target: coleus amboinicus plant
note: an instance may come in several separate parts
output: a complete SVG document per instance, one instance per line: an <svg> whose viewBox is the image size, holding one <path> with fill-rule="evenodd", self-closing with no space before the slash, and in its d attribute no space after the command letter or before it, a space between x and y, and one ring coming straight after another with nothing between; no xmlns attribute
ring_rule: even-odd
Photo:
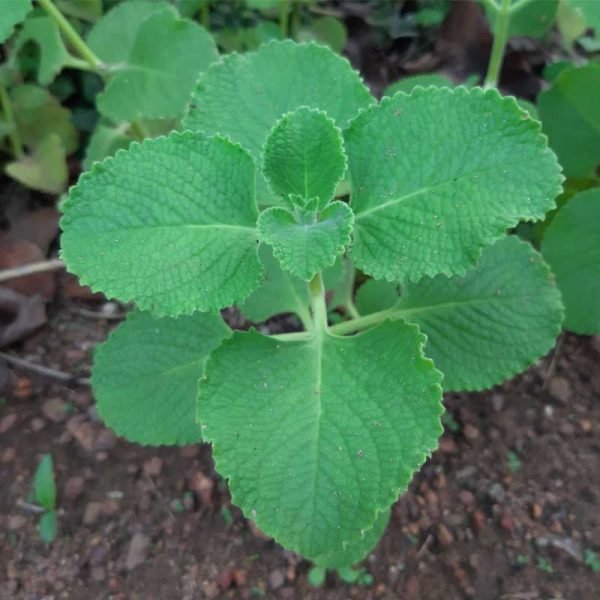
<svg viewBox="0 0 600 600"><path fill-rule="evenodd" d="M563 308L552 274L540 255L529 245L506 232L522 220L541 220L561 190L562 174L537 121L494 89L420 88L376 102L347 61L320 45L272 42L251 54L225 56L202 76L183 123L186 130L132 145L84 173L64 204L62 252L69 269L94 289L138 307L96 352L92 380L101 416L118 433L140 444L212 443L217 470L228 480L234 502L268 535L323 567L345 567L358 561L373 547L387 524L390 508L437 444L441 432L442 390L481 390L520 372L552 347L561 327ZM304 330L271 336L252 331L230 331L218 311L233 304L255 322L281 313L296 312ZM370 277L354 294L355 268ZM350 199L335 196L350 187Z"/></svg>

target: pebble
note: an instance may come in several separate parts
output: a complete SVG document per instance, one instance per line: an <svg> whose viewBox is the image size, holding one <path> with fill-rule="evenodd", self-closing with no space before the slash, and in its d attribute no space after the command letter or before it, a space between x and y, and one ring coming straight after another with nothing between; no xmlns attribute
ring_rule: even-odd
<svg viewBox="0 0 600 600"><path fill-rule="evenodd" d="M481 510L478 509L473 512L472 519L474 528L479 531L485 528L486 522L486 518L484 514Z"/></svg>
<svg viewBox="0 0 600 600"><path fill-rule="evenodd" d="M64 491L64 495L65 499L72 501L80 497L83 492L85 486L85 482L83 478L79 476L73 476L68 479L65 485Z"/></svg>
<svg viewBox="0 0 600 600"><path fill-rule="evenodd" d="M505 403L505 398L502 394L496 393L494 393L491 398L492 405L493 407L496 412L500 412L503 408Z"/></svg>
<svg viewBox="0 0 600 600"><path fill-rule="evenodd" d="M5 433L9 431L15 424L17 420L17 413L9 413L3 417L0 421L0 433Z"/></svg>
<svg viewBox="0 0 600 600"><path fill-rule="evenodd" d="M470 440L474 440L478 438L479 436L479 431L474 425L470 424L466 424L463 429L463 434L466 439Z"/></svg>
<svg viewBox="0 0 600 600"><path fill-rule="evenodd" d="M103 427L98 433L95 437L92 446L94 451L104 451L111 450L115 446L117 442L117 438L115 434L109 429Z"/></svg>
<svg viewBox="0 0 600 600"><path fill-rule="evenodd" d="M446 454L458 454L458 448L455 442L452 438L444 436L439 441L439 450Z"/></svg>
<svg viewBox="0 0 600 600"><path fill-rule="evenodd" d="M488 497L495 501L495 502L500 503L505 499L506 493L504 487L498 482L494 482L489 488L486 492Z"/></svg>
<svg viewBox="0 0 600 600"><path fill-rule="evenodd" d="M439 543L443 546L447 546L451 545L454 541L454 537L449 529L442 523L439 523L437 530L437 539Z"/></svg>
<svg viewBox="0 0 600 600"><path fill-rule="evenodd" d="M190 489L195 492L198 499L206 506L212 506L212 495L214 484L213 480L200 471L196 471L190 479L189 484Z"/></svg>
<svg viewBox="0 0 600 600"><path fill-rule="evenodd" d="M500 527L504 530L511 533L514 529L514 521L511 514L505 511L501 516L500 521Z"/></svg>
<svg viewBox="0 0 600 600"><path fill-rule="evenodd" d="M125 562L125 566L128 571L131 571L140 565L145 561L150 544L150 539L145 533L138 532L133 535L130 541Z"/></svg>
<svg viewBox="0 0 600 600"><path fill-rule="evenodd" d="M180 451L180 455L184 458L192 458L196 457L199 453L201 448L197 445L187 445L189 446L184 446Z"/></svg>
<svg viewBox="0 0 600 600"><path fill-rule="evenodd" d="M531 507L531 514L534 519L538 520L542 516L543 512L541 505L538 503L533 503Z"/></svg>
<svg viewBox="0 0 600 600"><path fill-rule="evenodd" d="M275 590L280 588L284 585L285 581L285 575L281 570L277 569L272 571L271 571L268 577L269 585L271 589Z"/></svg>
<svg viewBox="0 0 600 600"><path fill-rule="evenodd" d="M57 423L66 420L67 416L67 403L60 398L56 397L48 399L44 402L41 409L44 416L51 421Z"/></svg>
<svg viewBox="0 0 600 600"><path fill-rule="evenodd" d="M475 497L474 499L474 494L468 490L462 490L459 491L458 495L460 502L466 506L472 506L474 503Z"/></svg>
<svg viewBox="0 0 600 600"><path fill-rule="evenodd" d="M4 464L12 462L15 459L16 455L16 449L13 447L8 447L2 452L2 456L1 459Z"/></svg>
<svg viewBox="0 0 600 600"><path fill-rule="evenodd" d="M549 383L548 390L551 396L555 399L563 403L568 403L572 395L571 385L565 377L559 376L553 376Z"/></svg>
<svg viewBox="0 0 600 600"><path fill-rule="evenodd" d="M37 417L32 419L31 423L31 427L32 431L37 432L41 431L45 426L47 422L40 418Z"/></svg>
<svg viewBox="0 0 600 600"><path fill-rule="evenodd" d="M145 473L149 476L154 477L158 477L162 470L163 464L163 460L158 457L153 457L145 462L144 461L143 469Z"/></svg>
<svg viewBox="0 0 600 600"><path fill-rule="evenodd" d="M88 451L92 451L95 438L95 433L91 423L84 421L85 417L81 415L78 415L71 418L67 423L67 429L84 449Z"/></svg>

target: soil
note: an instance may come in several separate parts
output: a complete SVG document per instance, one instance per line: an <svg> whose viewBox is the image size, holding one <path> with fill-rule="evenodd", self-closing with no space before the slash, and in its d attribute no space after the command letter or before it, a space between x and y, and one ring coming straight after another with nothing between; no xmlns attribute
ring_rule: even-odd
<svg viewBox="0 0 600 600"><path fill-rule="evenodd" d="M563 335L556 352L540 361L523 375L487 393L446 395L447 420L440 446L393 509L392 520L380 544L363 563L375 580L371 587L344 584L331 574L323 588L315 589L307 581L308 564L262 535L230 503L226 485L215 473L208 445L158 449L137 446L117 438L98 420L87 378L93 345L104 338L115 323L114 304L95 304L63 299L50 308L49 324L14 350L22 358L77 376L78 382L67 384L18 368L12 368L12 381L0 412L0 599L188 599L219 598L327 599L514 599L598 599L600 576L590 565L590 552L600 552L600 476L598 468L600 417L600 339ZM41 541L37 530L38 516L28 508L33 475L43 452L53 455L58 489L59 533L50 546Z"/></svg>

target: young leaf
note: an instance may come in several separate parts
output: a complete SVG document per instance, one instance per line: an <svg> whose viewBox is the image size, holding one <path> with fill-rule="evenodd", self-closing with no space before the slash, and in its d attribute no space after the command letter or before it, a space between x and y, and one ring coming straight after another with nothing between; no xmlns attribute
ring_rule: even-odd
<svg viewBox="0 0 600 600"><path fill-rule="evenodd" d="M193 132L173 133L169 136L132 144L129 149L119 151L116 156L94 165L91 172L83 175L65 203L62 221L62 254L70 270L78 275L85 284L127 302L135 300L139 307L161 316L189 314L197 310L208 312L243 301L259 284L262 270L257 254L256 220L257 208L253 194L254 166L251 158L242 148L222 138L209 138Z"/></svg>
<svg viewBox="0 0 600 600"><path fill-rule="evenodd" d="M15 41L13 52L14 59L26 43L33 42L39 47L40 55L38 74L38 80L41 85L50 85L58 74L69 62L70 56L65 47L57 24L51 17L33 17L26 20Z"/></svg>
<svg viewBox="0 0 600 600"><path fill-rule="evenodd" d="M176 318L156 318L147 313L137 311L130 314L125 322L116 329L105 343L96 347L92 383L98 406L98 412L108 426L118 434L134 442L153 445L190 444L201 440L201 431L194 418L198 379L202 376L207 356L232 333L218 314L197 313Z"/></svg>
<svg viewBox="0 0 600 600"><path fill-rule="evenodd" d="M546 138L540 134L540 125L519 108L513 98L503 98L496 90L455 88L416 88L410 96L400 93L361 113L345 133L352 193L351 204L355 214L354 241L350 254L358 267L375 278L393 281L416 281L425 276L462 274L477 260L482 248L505 235L505 230L523 220L540 220L554 205L554 199L561 189L562 176L555 156L547 147Z"/></svg>
<svg viewBox="0 0 600 600"><path fill-rule="evenodd" d="M285 208L273 207L262 212L258 220L258 233L261 240L270 244L282 267L301 279L308 281L319 271L334 264L336 257L342 253L349 242L352 229L353 217L351 209L344 202L336 201L328 206L319 214L312 210L296 209L295 214Z"/></svg>
<svg viewBox="0 0 600 600"><path fill-rule="evenodd" d="M596 169L600 162L600 64L590 63L582 67L565 68L561 71L551 88L541 93L538 99L538 110L543 126L544 131L548 136L551 147L557 154L567 176L583 178L594 175Z"/></svg>
<svg viewBox="0 0 600 600"><path fill-rule="evenodd" d="M114 67L114 73L105 90L98 96L97 105L101 113L116 122L131 121L141 118L159 119L177 117L181 115L199 76L218 56L213 39L202 27L192 21L180 19L168 8L147 18L140 26L130 53L125 62Z"/></svg>
<svg viewBox="0 0 600 600"><path fill-rule="evenodd" d="M556 276L558 285L564 300L566 312L565 328L580 334L600 334L600 189L596 188L575 195L557 214L546 231L542 243L542 252Z"/></svg>
<svg viewBox="0 0 600 600"><path fill-rule="evenodd" d="M150 16L162 12L166 9L171 10L174 16L178 13L168 2L149 0L129 0L116 5L98 20L87 36L86 42L94 53L107 65L116 65L124 63L128 60L141 26Z"/></svg>
<svg viewBox="0 0 600 600"><path fill-rule="evenodd" d="M35 502L48 511L56 509L56 486L54 478L52 455L48 454L44 454L36 470L34 478L34 496Z"/></svg>
<svg viewBox="0 0 600 600"><path fill-rule="evenodd" d="M55 510L51 510L42 514L39 523L39 534L42 541L49 544L53 542L56 537L57 529L57 514Z"/></svg>
<svg viewBox="0 0 600 600"><path fill-rule="evenodd" d="M109 156L113 156L120 149L126 149L133 140L125 134L128 124L123 124L116 126L112 125L107 121L100 120L96 125L87 145L83 162L83 168L89 171L95 162L100 161Z"/></svg>
<svg viewBox="0 0 600 600"><path fill-rule="evenodd" d="M212 354L199 388L198 413L204 439L213 443L213 455L219 472L229 480L233 500L266 533L287 547L312 559L344 550L348 543L356 543L406 487L412 475L436 446L441 430L441 375L420 352L425 339L413 325L389 321L363 334L344 338L320 333L305 341L284 342L252 332L235 334Z"/></svg>
<svg viewBox="0 0 600 600"><path fill-rule="evenodd" d="M399 291L397 285L384 280L375 280L371 279L362 284L358 289L356 293L355 300L356 307L360 314L364 315L389 309L395 306L399 300Z"/></svg>
<svg viewBox="0 0 600 600"><path fill-rule="evenodd" d="M371 528L363 532L361 536L345 545L344 549L315 557L312 561L317 565L332 569L351 567L364 558L379 542L386 528L390 518L390 509L386 509L381 512Z"/></svg>
<svg viewBox="0 0 600 600"><path fill-rule="evenodd" d="M375 101L346 59L333 53L330 49L312 43L300 44L287 40L270 42L252 53L228 55L208 69L199 82L187 115L184 119L184 127L194 130L226 135L250 151L258 166L262 163L261 156L264 143L273 126L285 114L303 106L323 110L342 130L359 111ZM273 201L263 177L259 175L257 191L259 200L264 203Z"/></svg>
<svg viewBox="0 0 600 600"><path fill-rule="evenodd" d="M554 24L559 6L559 0L530 0L522 3L510 16L508 28L508 36L524 36L536 38L540 38L545 35ZM490 5L486 2L482 2L486 10L488 18L493 29L495 26L495 22L497 14L496 10L490 9ZM516 0L512 1L516 4Z"/></svg>
<svg viewBox="0 0 600 600"><path fill-rule="evenodd" d="M23 21L32 8L32 4L31 0L11 0L9 1L4 1L0 13L0 43L3 43L12 33L16 25Z"/></svg>
<svg viewBox="0 0 600 600"><path fill-rule="evenodd" d="M443 386L446 391L461 391L486 389L522 371L552 348L561 329L563 311L560 296L548 267L537 252L528 244L510 235L484 250L477 266L462 277L448 278L442 275L405 286L398 308L399 315L409 322L416 323L428 339L426 350L444 374Z"/></svg>
<svg viewBox="0 0 600 600"><path fill-rule="evenodd" d="M400 91L410 94L416 86L428 87L430 86L443 87L454 87L454 83L446 77L440 74L434 73L429 74L424 74L405 77L387 87L383 95L391 97L396 93Z"/></svg>
<svg viewBox="0 0 600 600"><path fill-rule="evenodd" d="M66 189L68 181L68 170L64 145L58 134L52 133L39 142L31 154L22 156L16 160L5 164L5 173L29 188L55 195L63 193Z"/></svg>
<svg viewBox="0 0 600 600"><path fill-rule="evenodd" d="M262 322L275 315L286 313L295 313L304 323L311 323L311 318L309 310L310 298L308 287L306 282L283 270L275 257L270 246L263 244L259 250L259 256L265 270L265 277L261 284L247 299L241 307L241 312L250 320L256 322Z"/></svg>
<svg viewBox="0 0 600 600"><path fill-rule="evenodd" d="M333 197L337 186L346 171L346 162L341 131L327 115L319 110L302 107L284 116L274 127L265 143L263 163L263 173L273 192L281 196L298 196L305 201L318 198L318 210L322 210Z"/></svg>

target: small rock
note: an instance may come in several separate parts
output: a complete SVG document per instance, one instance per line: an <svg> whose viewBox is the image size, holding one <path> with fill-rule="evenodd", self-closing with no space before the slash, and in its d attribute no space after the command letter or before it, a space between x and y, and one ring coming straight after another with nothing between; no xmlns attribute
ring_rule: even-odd
<svg viewBox="0 0 600 600"><path fill-rule="evenodd" d="M42 430L45 426L47 422L42 419L37 417L31 420L31 428L33 432L38 432Z"/></svg>
<svg viewBox="0 0 600 600"><path fill-rule="evenodd" d="M575 432L576 431L575 426L571 423L565 422L561 422L558 428L560 433L565 436L572 436Z"/></svg>
<svg viewBox="0 0 600 600"><path fill-rule="evenodd" d="M180 453L180 455L184 458L193 458L197 456L199 454L200 448L198 445L188 445L181 448Z"/></svg>
<svg viewBox="0 0 600 600"><path fill-rule="evenodd" d="M87 503L83 516L82 521L84 525L91 525L95 523L100 515L101 508L102 504L99 502L94 501Z"/></svg>
<svg viewBox="0 0 600 600"><path fill-rule="evenodd" d="M460 481L463 480L467 480L473 477L477 473L477 469L475 465L467 465L463 467L456 472L456 479Z"/></svg>
<svg viewBox="0 0 600 600"><path fill-rule="evenodd" d="M232 587L234 583L234 573L232 569L227 569L221 572L217 577L217 583L221 589L226 590Z"/></svg>
<svg viewBox="0 0 600 600"><path fill-rule="evenodd" d="M584 554L580 543L571 538L553 535L546 537L539 537L535 539L536 546L543 548L549 546L556 548L564 552L574 559L579 562L583 562L584 558Z"/></svg>
<svg viewBox="0 0 600 600"><path fill-rule="evenodd" d="M458 495L460 502L466 506L472 506L474 503L474 494L468 490L462 490L459 491Z"/></svg>
<svg viewBox="0 0 600 600"><path fill-rule="evenodd" d="M83 478L79 476L75 476L68 479L65 485L64 491L64 495L65 499L72 501L80 497L83 492L85 486L85 482Z"/></svg>
<svg viewBox="0 0 600 600"><path fill-rule="evenodd" d="M158 477L162 471L163 461L160 457L153 457L146 461L143 466L144 472L148 475L152 477Z"/></svg>
<svg viewBox="0 0 600 600"><path fill-rule="evenodd" d="M196 471L190 479L189 485L191 490L194 491L198 499L206 506L212 506L212 495L214 484L213 480L200 471Z"/></svg>
<svg viewBox="0 0 600 600"><path fill-rule="evenodd" d="M93 444L93 448L95 452L111 450L116 445L117 441L117 437L110 429L106 428L102 428L95 437Z"/></svg>
<svg viewBox="0 0 600 600"><path fill-rule="evenodd" d="M588 433L592 431L593 426L591 421L586 419L581 419L578 424L583 433Z"/></svg>
<svg viewBox="0 0 600 600"><path fill-rule="evenodd" d="M271 589L275 590L280 588L284 585L285 581L285 575L281 570L277 569L272 571L271 571L268 577L269 585Z"/></svg>
<svg viewBox="0 0 600 600"><path fill-rule="evenodd" d="M85 417L81 415L78 415L71 418L67 423L67 428L70 433L85 450L92 451L95 438L95 433L93 427L89 422L85 421Z"/></svg>
<svg viewBox="0 0 600 600"><path fill-rule="evenodd" d="M444 436L439 441L439 447L440 451L446 454L458 454L458 448L454 440L450 437Z"/></svg>
<svg viewBox="0 0 600 600"><path fill-rule="evenodd" d="M131 571L140 565L145 561L150 543L150 538L145 534L137 531L133 536L129 544L125 564L127 570Z"/></svg>
<svg viewBox="0 0 600 600"><path fill-rule="evenodd" d="M463 429L463 434L467 440L474 440L478 438L479 436L479 431L474 425L470 424L466 424Z"/></svg>
<svg viewBox="0 0 600 600"><path fill-rule="evenodd" d="M16 457L16 450L14 447L10 447L5 449L2 453L2 458L1 456L2 463L9 463L13 461Z"/></svg>
<svg viewBox="0 0 600 600"><path fill-rule="evenodd" d="M437 532L437 539L439 543L443 546L449 546L454 542L454 538L452 534L448 528L442 523L438 525Z"/></svg>
<svg viewBox="0 0 600 600"><path fill-rule="evenodd" d="M500 521L500 527L504 530L512 533L514 526L514 521L511 514L505 511L501 516Z"/></svg>
<svg viewBox="0 0 600 600"><path fill-rule="evenodd" d="M484 514L481 510L478 509L473 512L472 519L474 529L479 531L485 528L486 522L486 518Z"/></svg>
<svg viewBox="0 0 600 600"><path fill-rule="evenodd" d="M52 422L63 422L67 417L67 403L60 398L57 397L51 398L44 402L41 409L44 416Z"/></svg>
<svg viewBox="0 0 600 600"><path fill-rule="evenodd" d="M505 402L505 399L503 395L498 393L494 393L491 398L492 405L493 407L496 412L500 412L504 406Z"/></svg>
<svg viewBox="0 0 600 600"><path fill-rule="evenodd" d="M543 512L541 505L538 503L533 503L531 507L531 513L533 518L537 520L542 516Z"/></svg>
<svg viewBox="0 0 600 600"><path fill-rule="evenodd" d="M17 420L17 413L9 413L3 417L0 421L0 433L4 434L10 430L15 424Z"/></svg>
<svg viewBox="0 0 600 600"><path fill-rule="evenodd" d="M19 529L26 524L27 520L24 516L20 515L10 515L7 520L7 529L13 531Z"/></svg>
<svg viewBox="0 0 600 600"><path fill-rule="evenodd" d="M504 500L506 493L504 487L498 482L494 482L487 491L487 496L496 502L500 503Z"/></svg>
<svg viewBox="0 0 600 600"><path fill-rule="evenodd" d="M572 394L571 386L568 380L561 376L553 376L549 383L548 390L551 396L555 399L565 404L570 401Z"/></svg>

